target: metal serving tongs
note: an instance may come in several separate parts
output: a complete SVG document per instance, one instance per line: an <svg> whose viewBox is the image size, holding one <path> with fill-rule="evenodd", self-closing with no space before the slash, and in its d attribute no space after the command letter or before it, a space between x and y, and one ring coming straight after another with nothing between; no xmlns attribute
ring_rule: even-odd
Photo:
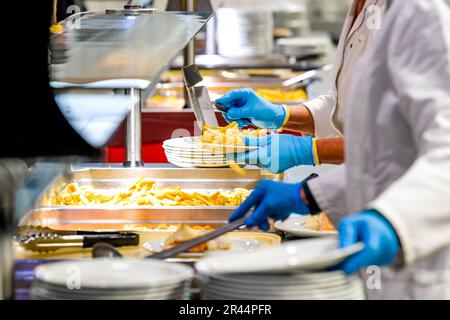
<svg viewBox="0 0 450 320"><path fill-rule="evenodd" d="M68 248L87 248L92 247L98 243L107 243L115 247L128 246L135 246L139 244L139 235L134 233L124 232L106 232L84 231L57 231L46 227L38 226L22 226L17 229L14 239L16 241L27 250L35 252L45 252Z"/></svg>
<svg viewBox="0 0 450 320"><path fill-rule="evenodd" d="M214 112L212 103L210 99L208 91L206 87L197 85L204 80L200 74L200 73L197 65L193 64L182 69L182 70L187 91L191 106L192 107L199 126L203 130L203 126L206 125L213 127L218 127L218 122L216 116Z"/></svg>
<svg viewBox="0 0 450 320"><path fill-rule="evenodd" d="M225 114L228 111L226 107L216 102L211 102L208 90L206 87L197 85L204 80L200 74L198 66L194 64L183 68L182 71L190 102L200 128L203 129L204 124L213 127L218 127L218 122L214 111L217 110Z"/></svg>

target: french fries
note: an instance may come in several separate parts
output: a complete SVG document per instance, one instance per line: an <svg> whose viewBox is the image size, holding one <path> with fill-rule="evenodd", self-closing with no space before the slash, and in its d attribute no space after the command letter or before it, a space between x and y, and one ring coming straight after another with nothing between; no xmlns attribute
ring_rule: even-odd
<svg viewBox="0 0 450 320"><path fill-rule="evenodd" d="M304 227L306 229L317 231L336 231L336 229L332 222L329 219L325 213L319 213L321 214L313 215L308 215Z"/></svg>
<svg viewBox="0 0 450 320"><path fill-rule="evenodd" d="M158 187L153 180L141 178L132 183L130 187L112 190L96 189L86 186L80 186L76 183L71 183L66 186L62 192L58 192L52 197L51 201L53 205L73 205L77 206L98 205L133 206L219 206L239 206L250 194L249 190L241 188L226 191L220 190L210 193L193 192L191 193L185 192L179 187Z"/></svg>
<svg viewBox="0 0 450 320"><path fill-rule="evenodd" d="M202 143L208 144L212 144L230 146L244 146L243 137L256 137L265 136L269 133L264 129L245 129L241 130L238 125L236 121L224 127L210 127L206 125L203 128L203 133L200 139Z"/></svg>
<svg viewBox="0 0 450 320"><path fill-rule="evenodd" d="M305 90L301 88L302 89L291 90L293 91L287 91L285 92L278 89L258 89L257 88L256 93L264 99L267 100L271 102L289 102L303 100L307 100L308 96Z"/></svg>

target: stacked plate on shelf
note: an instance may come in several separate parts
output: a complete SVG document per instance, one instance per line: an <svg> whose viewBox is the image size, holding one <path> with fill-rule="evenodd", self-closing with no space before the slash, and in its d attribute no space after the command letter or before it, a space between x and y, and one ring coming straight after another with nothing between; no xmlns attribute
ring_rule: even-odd
<svg viewBox="0 0 450 320"><path fill-rule="evenodd" d="M252 8L220 8L216 10L218 50L219 54L228 57L242 57L265 56L271 54L273 49L273 16L272 12L266 9L259 9L257 5Z"/></svg>
<svg viewBox="0 0 450 320"><path fill-rule="evenodd" d="M240 299L247 300L354 300L364 300L364 292L361 281L357 276L347 276L341 272L327 272L305 273L263 274L235 274L211 275L208 277L207 284L203 293L203 299L210 300L236 300Z"/></svg>
<svg viewBox="0 0 450 320"><path fill-rule="evenodd" d="M235 146L227 146L208 144L202 144L198 137L184 137L182 138L177 138L164 141L163 146L166 156L169 162L179 167L188 168L200 167L201 168L228 167L230 163L226 156L226 153L232 153L243 152L253 147Z"/></svg>
<svg viewBox="0 0 450 320"><path fill-rule="evenodd" d="M32 285L31 293L32 299L43 300L179 300L186 296L189 292L194 273L192 269L185 265L149 260L94 259L96 260L55 262L40 266L36 268L36 275Z"/></svg>
<svg viewBox="0 0 450 320"><path fill-rule="evenodd" d="M250 253L232 253L216 257L206 258L196 263L196 268L203 283L203 299L214 300L237 299L256 300L279 300L283 299L294 300L310 300L314 299L323 300L361 300L365 298L362 283L358 276L347 276L341 271L324 271L340 263L346 258L358 252L363 249L363 244L359 243L345 248L339 248L337 237L287 242L277 247L263 248Z"/></svg>

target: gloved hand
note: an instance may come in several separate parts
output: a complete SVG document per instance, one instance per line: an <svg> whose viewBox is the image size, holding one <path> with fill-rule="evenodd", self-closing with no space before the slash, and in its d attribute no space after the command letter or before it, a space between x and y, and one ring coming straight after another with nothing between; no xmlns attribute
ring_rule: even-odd
<svg viewBox="0 0 450 320"><path fill-rule="evenodd" d="M351 257L342 263L341 267L346 274L351 274L362 268L374 265L382 266L391 264L396 257L399 250L399 241L395 231L391 225L381 214L374 210L370 210L361 212L343 219L339 225L339 229L340 247L346 247L361 241L366 246L362 251Z"/></svg>
<svg viewBox="0 0 450 320"><path fill-rule="evenodd" d="M261 148L237 154L228 154L227 157L235 162L256 165L260 167L265 168L272 173L280 173L290 168L300 165L315 165L313 146L313 138L310 136L301 137L284 134L275 134L256 138L250 137L244 137L244 143L248 146L257 146Z"/></svg>
<svg viewBox="0 0 450 320"><path fill-rule="evenodd" d="M294 184L290 184L266 180L262 180L250 195L236 211L230 216L229 221L231 222L243 217L255 206L254 212L247 218L246 223L248 227L257 226L263 230L270 229L268 219L269 217L275 220L285 220L291 213L306 214L310 213L309 209L303 201L301 197L301 191L302 183Z"/></svg>
<svg viewBox="0 0 450 320"><path fill-rule="evenodd" d="M240 127L244 127L250 124L248 121L243 119L249 119L251 123L260 128L271 129L280 129L283 125L288 115L288 111L283 106L273 104L263 99L259 96L251 89L237 89L229 92L222 97L215 100L229 110L223 117L230 123L236 121Z"/></svg>

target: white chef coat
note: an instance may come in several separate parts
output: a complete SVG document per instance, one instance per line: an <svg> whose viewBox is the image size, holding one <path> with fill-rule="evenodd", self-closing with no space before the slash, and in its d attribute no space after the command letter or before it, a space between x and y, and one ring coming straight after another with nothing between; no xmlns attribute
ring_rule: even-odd
<svg viewBox="0 0 450 320"><path fill-rule="evenodd" d="M384 20L382 29L377 33L372 44L360 62L365 68L355 72L345 116L346 164L310 182L309 186L319 204L336 222L344 215L368 208L376 209L390 221L398 234L401 244L400 265L382 268L381 276L382 290L367 290L368 298L399 299L450 299L450 0L394 0Z"/></svg>
<svg viewBox="0 0 450 320"><path fill-rule="evenodd" d="M356 17L356 11L358 0L354 0L352 5L349 10L342 31L337 50L336 58L333 73L333 86L329 93L318 97L310 101L304 103L310 112L314 120L315 126L315 136L319 138L325 138L338 137L343 135L343 111L347 102L351 80L356 69L358 60L362 56L373 37L373 30L375 16L383 10L376 12L372 6L382 9L386 0L366 0L364 8L360 15Z"/></svg>

